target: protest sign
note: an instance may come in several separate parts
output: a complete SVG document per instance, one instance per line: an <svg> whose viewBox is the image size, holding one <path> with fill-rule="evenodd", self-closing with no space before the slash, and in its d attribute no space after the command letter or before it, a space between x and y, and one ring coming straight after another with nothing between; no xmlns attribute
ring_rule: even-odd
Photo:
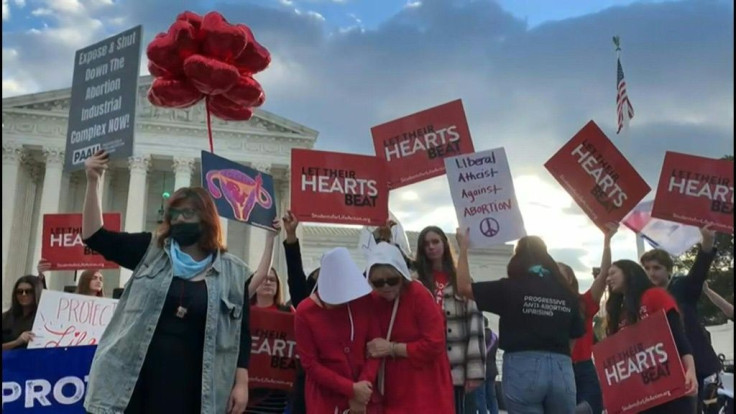
<svg viewBox="0 0 736 414"><path fill-rule="evenodd" d="M100 149L107 151L112 158L127 158L133 154L133 143L142 36L142 26L138 26L77 51L75 57L70 103L64 168L66 172L84 168L84 161Z"/></svg>
<svg viewBox="0 0 736 414"><path fill-rule="evenodd" d="M238 221L273 231L272 223L277 215L273 179L271 175L264 173L253 168L242 165L206 151L201 151L202 169L202 182L211 196L216 205L218 213L221 217Z"/></svg>
<svg viewBox="0 0 736 414"><path fill-rule="evenodd" d="M290 390L293 384L296 373L297 364L296 343L294 331L294 317L293 313L271 311L252 307L250 311L250 329L252 338L251 357L249 367L249 387Z"/></svg>
<svg viewBox="0 0 736 414"><path fill-rule="evenodd" d="M668 151L665 156L652 211L652 216L698 227L702 227L709 223L713 223L713 229L726 233L734 233L734 181L733 161L713 159Z"/></svg>
<svg viewBox="0 0 736 414"><path fill-rule="evenodd" d="M652 247L662 249L668 252L671 256L678 257L684 253L700 240L701 236L700 231L697 227L686 225L679 223L652 217L651 214L653 204L653 200L649 200L638 204L622 221L624 225L644 238Z"/></svg>
<svg viewBox="0 0 736 414"><path fill-rule="evenodd" d="M518 239L526 235L522 217L515 194L510 168L504 148L489 150L455 157L445 158L446 173L460 228L470 228L470 247L475 248L489 247Z"/></svg>
<svg viewBox="0 0 736 414"><path fill-rule="evenodd" d="M35 335L34 339L28 343L28 349L90 345L96 345L110 322L119 300L50 290L43 290L34 321L32 331Z"/></svg>
<svg viewBox="0 0 736 414"><path fill-rule="evenodd" d="M456 100L373 127L371 131L377 157L386 161L389 188L394 189L445 174L444 158L474 152L473 144L461 100Z"/></svg>
<svg viewBox="0 0 736 414"><path fill-rule="evenodd" d="M84 413L83 403L85 398L89 373L96 346L79 346L77 347L2 351L2 413L7 414L22 413L27 414L42 413L57 414L73 414Z"/></svg>
<svg viewBox="0 0 736 414"><path fill-rule="evenodd" d="M613 414L627 412L636 413L681 397L685 392L685 380L683 366L664 311L660 311L641 320L634 325L626 328L598 343L593 348L593 357L603 396L603 401L608 413Z"/></svg>
<svg viewBox="0 0 736 414"><path fill-rule="evenodd" d="M82 224L82 214L73 214L44 214L43 219L42 242L42 257L51 264L50 270L112 269L119 268L117 263L105 260L103 256L84 245L81 234ZM121 213L104 213L103 218L106 229L119 232L121 228Z"/></svg>
<svg viewBox="0 0 736 414"><path fill-rule="evenodd" d="M598 227L604 230L609 222L619 223L651 189L633 167L593 121L590 121L544 165L547 169Z"/></svg>
<svg viewBox="0 0 736 414"><path fill-rule="evenodd" d="M378 157L301 149L292 149L291 164L291 207L294 214L300 221L368 225L384 225L388 217L388 191L384 163Z"/></svg>

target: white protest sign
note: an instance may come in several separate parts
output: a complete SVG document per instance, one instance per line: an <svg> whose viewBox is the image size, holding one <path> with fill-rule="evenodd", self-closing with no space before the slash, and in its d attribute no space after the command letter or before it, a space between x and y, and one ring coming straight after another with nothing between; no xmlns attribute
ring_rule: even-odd
<svg viewBox="0 0 736 414"><path fill-rule="evenodd" d="M29 342L28 348L39 348L96 345L99 341L114 313L118 300L49 290L43 290L35 318L32 331L35 335L34 339Z"/></svg>
<svg viewBox="0 0 736 414"><path fill-rule="evenodd" d="M512 177L504 148L496 149L453 157L445 159L446 172L460 228L470 228L470 248L482 248L489 247L518 239L526 235L522 217L515 195Z"/></svg>

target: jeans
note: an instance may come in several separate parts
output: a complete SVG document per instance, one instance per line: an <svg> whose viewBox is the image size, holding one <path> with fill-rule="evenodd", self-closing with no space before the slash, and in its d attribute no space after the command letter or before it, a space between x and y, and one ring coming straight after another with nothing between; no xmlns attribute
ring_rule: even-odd
<svg viewBox="0 0 736 414"><path fill-rule="evenodd" d="M584 401L591 407L593 414L600 414L602 410L602 395L595 367L591 359L573 364L577 394L576 401L578 405Z"/></svg>
<svg viewBox="0 0 736 414"><path fill-rule="evenodd" d="M503 390L507 410L509 414L568 414L574 412L576 404L576 392L575 379L570 356L556 353L536 351L523 351L503 354L503 376L502 380Z"/></svg>
<svg viewBox="0 0 736 414"><path fill-rule="evenodd" d="M484 384L475 391L477 410L478 414L498 414L499 411L495 385L495 378L489 378L484 383Z"/></svg>

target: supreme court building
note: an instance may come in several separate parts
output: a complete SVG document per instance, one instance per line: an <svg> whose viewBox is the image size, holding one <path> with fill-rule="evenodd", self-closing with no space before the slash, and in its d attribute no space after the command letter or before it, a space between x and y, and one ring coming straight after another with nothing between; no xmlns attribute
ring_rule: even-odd
<svg viewBox="0 0 736 414"><path fill-rule="evenodd" d="M81 213L87 179L84 171L62 172L71 89L64 89L2 99L2 145L3 149L2 206L2 254L3 310L9 307L12 287L19 276L36 273L36 266L41 256L42 215L52 213ZM134 156L127 160L113 159L101 186L103 212L121 212L123 231L154 231L162 218L163 194L184 186L201 185L200 151L209 147L204 108L201 103L185 110L153 107L145 96L153 78L146 76L140 79L136 115ZM228 122L212 117L212 127L215 153L273 175L280 214L289 206L289 169L291 148L312 148L319 132L265 111L256 110L251 120L244 122ZM358 249L359 228L347 226L319 226L301 225L300 234L305 269L309 271L317 267L322 253L331 247L344 246L350 249L359 266L365 261ZM260 259L267 231L233 221L222 220L229 251L247 262L254 271ZM511 254L511 246L504 245L497 248L471 252L471 270L476 280L496 279L505 274L505 267ZM122 287L131 275L129 270L103 270L106 296L110 297L114 288ZM48 289L59 290L75 283L73 271L52 271L47 274ZM285 282L286 272L280 236L274 252L274 266ZM416 246L416 233L408 233L412 246Z"/></svg>

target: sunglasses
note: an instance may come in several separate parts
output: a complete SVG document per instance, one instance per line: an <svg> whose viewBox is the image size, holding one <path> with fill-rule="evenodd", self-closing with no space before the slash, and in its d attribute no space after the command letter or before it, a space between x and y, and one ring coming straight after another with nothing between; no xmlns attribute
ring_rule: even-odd
<svg viewBox="0 0 736 414"><path fill-rule="evenodd" d="M35 290L31 289L17 289L15 293L20 296L27 295L29 296L33 294Z"/></svg>
<svg viewBox="0 0 736 414"><path fill-rule="evenodd" d="M381 288L387 285L391 287L396 286L400 281L400 277L390 277L390 278L371 280L371 284L375 287L377 288Z"/></svg>
<svg viewBox="0 0 736 414"><path fill-rule="evenodd" d="M188 220L196 217L197 213L196 209L186 208L182 209L170 208L169 213L171 220L174 220L181 215L184 219Z"/></svg>

